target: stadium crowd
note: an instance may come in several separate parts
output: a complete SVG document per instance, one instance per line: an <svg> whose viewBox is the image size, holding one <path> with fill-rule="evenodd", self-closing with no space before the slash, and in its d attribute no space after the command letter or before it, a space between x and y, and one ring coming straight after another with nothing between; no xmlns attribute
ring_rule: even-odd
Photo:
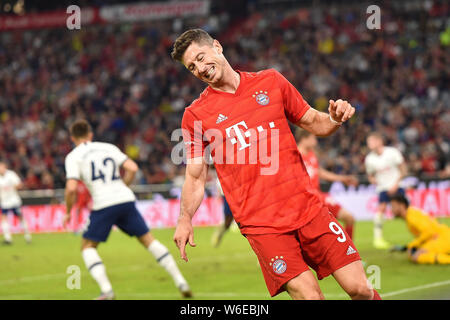
<svg viewBox="0 0 450 320"><path fill-rule="evenodd" d="M273 10L269 5L263 10L250 8L247 17L236 19L224 12L207 17L156 21L133 24L86 26L77 31L62 29L4 32L0 34L0 158L8 161L11 168L21 175L28 189L63 187L65 182L64 158L72 146L66 129L75 118L85 117L93 124L96 139L116 144L141 165L140 183L166 183L183 173L183 166L173 165L170 156L175 142L171 141L171 132L180 127L184 108L192 102L205 86L180 65L172 61L169 55L173 41L183 30L192 27L203 27L222 42L226 56L235 68L246 71L275 68L294 84L311 105L321 111L327 108L329 98L344 98L357 108L357 116L331 137L320 140L319 158L323 166L334 172L364 175L365 138L370 131L376 130L385 134L388 144L397 146L405 155L410 173L418 176L431 175L445 178L450 176L450 107L450 29L448 25L449 6L446 1L397 2L382 7L382 30L369 30L366 25L366 7L359 5L333 5Z"/></svg>

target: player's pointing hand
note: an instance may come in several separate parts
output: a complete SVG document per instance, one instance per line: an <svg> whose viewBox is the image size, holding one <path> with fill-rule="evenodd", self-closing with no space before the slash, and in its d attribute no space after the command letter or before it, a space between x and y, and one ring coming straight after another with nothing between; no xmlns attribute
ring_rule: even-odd
<svg viewBox="0 0 450 320"><path fill-rule="evenodd" d="M355 112L355 108L351 106L351 105L348 101L340 99L336 100L338 101L330 100L329 101L329 106L328 110L331 118L335 121L340 123L344 122L348 120L353 116Z"/></svg>
<svg viewBox="0 0 450 320"><path fill-rule="evenodd" d="M181 217L178 222L174 236L174 241L179 250L180 250L181 258L187 262L188 260L185 249L187 243L189 243L191 247L195 247L196 245L194 241L194 237L192 225L190 219Z"/></svg>

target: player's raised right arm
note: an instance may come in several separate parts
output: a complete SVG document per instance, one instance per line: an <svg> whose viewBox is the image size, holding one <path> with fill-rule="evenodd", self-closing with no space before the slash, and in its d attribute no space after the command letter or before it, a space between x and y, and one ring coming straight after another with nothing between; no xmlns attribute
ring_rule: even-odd
<svg viewBox="0 0 450 320"><path fill-rule="evenodd" d="M193 236L193 230L191 221L195 213L203 200L208 167L203 158L195 158L189 160L186 168L185 181L182 190L181 199L180 212L175 233L173 238L175 243L180 250L181 258L187 262L188 260L185 250L185 246L189 242L190 246L195 247L196 245Z"/></svg>

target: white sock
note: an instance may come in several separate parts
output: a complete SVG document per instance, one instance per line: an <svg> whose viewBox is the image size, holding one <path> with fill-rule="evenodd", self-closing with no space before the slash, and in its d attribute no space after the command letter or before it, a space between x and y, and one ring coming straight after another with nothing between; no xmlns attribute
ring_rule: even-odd
<svg viewBox="0 0 450 320"><path fill-rule="evenodd" d="M382 231L383 223L383 213L381 212L376 212L374 216L374 221L373 219L374 225L374 238L375 240L384 238L383 237L383 229Z"/></svg>
<svg viewBox="0 0 450 320"><path fill-rule="evenodd" d="M9 229L9 225L6 219L2 219L2 228L4 236L5 241L9 241L10 242L12 241L12 237Z"/></svg>
<svg viewBox="0 0 450 320"><path fill-rule="evenodd" d="M110 282L107 276L105 267L96 249L94 248L87 248L82 251L82 256L87 268L92 276L98 284L102 293L107 293L113 290Z"/></svg>
<svg viewBox="0 0 450 320"><path fill-rule="evenodd" d="M148 248L149 252L155 257L157 261L172 277L174 281L176 286L178 287L183 284L187 283L185 279L182 275L178 268L176 263L172 256L166 247L157 240L156 239L151 242Z"/></svg>

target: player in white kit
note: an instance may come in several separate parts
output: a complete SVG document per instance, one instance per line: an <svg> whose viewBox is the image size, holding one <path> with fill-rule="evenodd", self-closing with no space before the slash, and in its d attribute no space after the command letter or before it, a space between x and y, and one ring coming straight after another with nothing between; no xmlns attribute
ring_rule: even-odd
<svg viewBox="0 0 450 320"><path fill-rule="evenodd" d="M99 243L106 241L114 224L129 236L136 236L140 243L154 256L157 261L172 277L177 287L184 297L192 297L188 284L179 270L172 256L166 247L153 237L143 218L137 210L135 204L136 197L128 186L133 180L138 169L138 165L112 144L100 142L92 142L93 135L92 130L88 122L84 120L79 120L72 124L70 131L71 138L76 146L65 158L66 178L67 178L65 191L66 213L64 220L64 225L70 220L70 213L75 200L77 187L77 180L82 180L90 191L93 201L92 211L84 229L81 248L82 256L87 268L100 287L101 295L96 299L103 300L115 299L112 287L101 259L96 249ZM124 174L121 178L119 168L124 168Z"/></svg>
<svg viewBox="0 0 450 320"><path fill-rule="evenodd" d="M4 244L12 244L12 237L7 219L7 214L11 212L18 217L22 225L25 239L27 243L31 243L31 238L26 221L23 216L21 211L22 201L17 190L22 187L21 178L13 171L8 169L7 164L0 160L0 205L2 216L2 220L1 224L4 237Z"/></svg>
<svg viewBox="0 0 450 320"><path fill-rule="evenodd" d="M385 146L382 135L374 132L368 135L366 143L371 152L365 157L365 164L366 170L370 183L376 185L376 190L379 196L378 208L374 218L374 235L373 244L375 248L382 249L386 249L391 246L383 237L382 229L383 217L391 197L398 194L405 194L404 189L400 187L400 181L406 176L407 170L403 157L399 150L393 147Z"/></svg>

